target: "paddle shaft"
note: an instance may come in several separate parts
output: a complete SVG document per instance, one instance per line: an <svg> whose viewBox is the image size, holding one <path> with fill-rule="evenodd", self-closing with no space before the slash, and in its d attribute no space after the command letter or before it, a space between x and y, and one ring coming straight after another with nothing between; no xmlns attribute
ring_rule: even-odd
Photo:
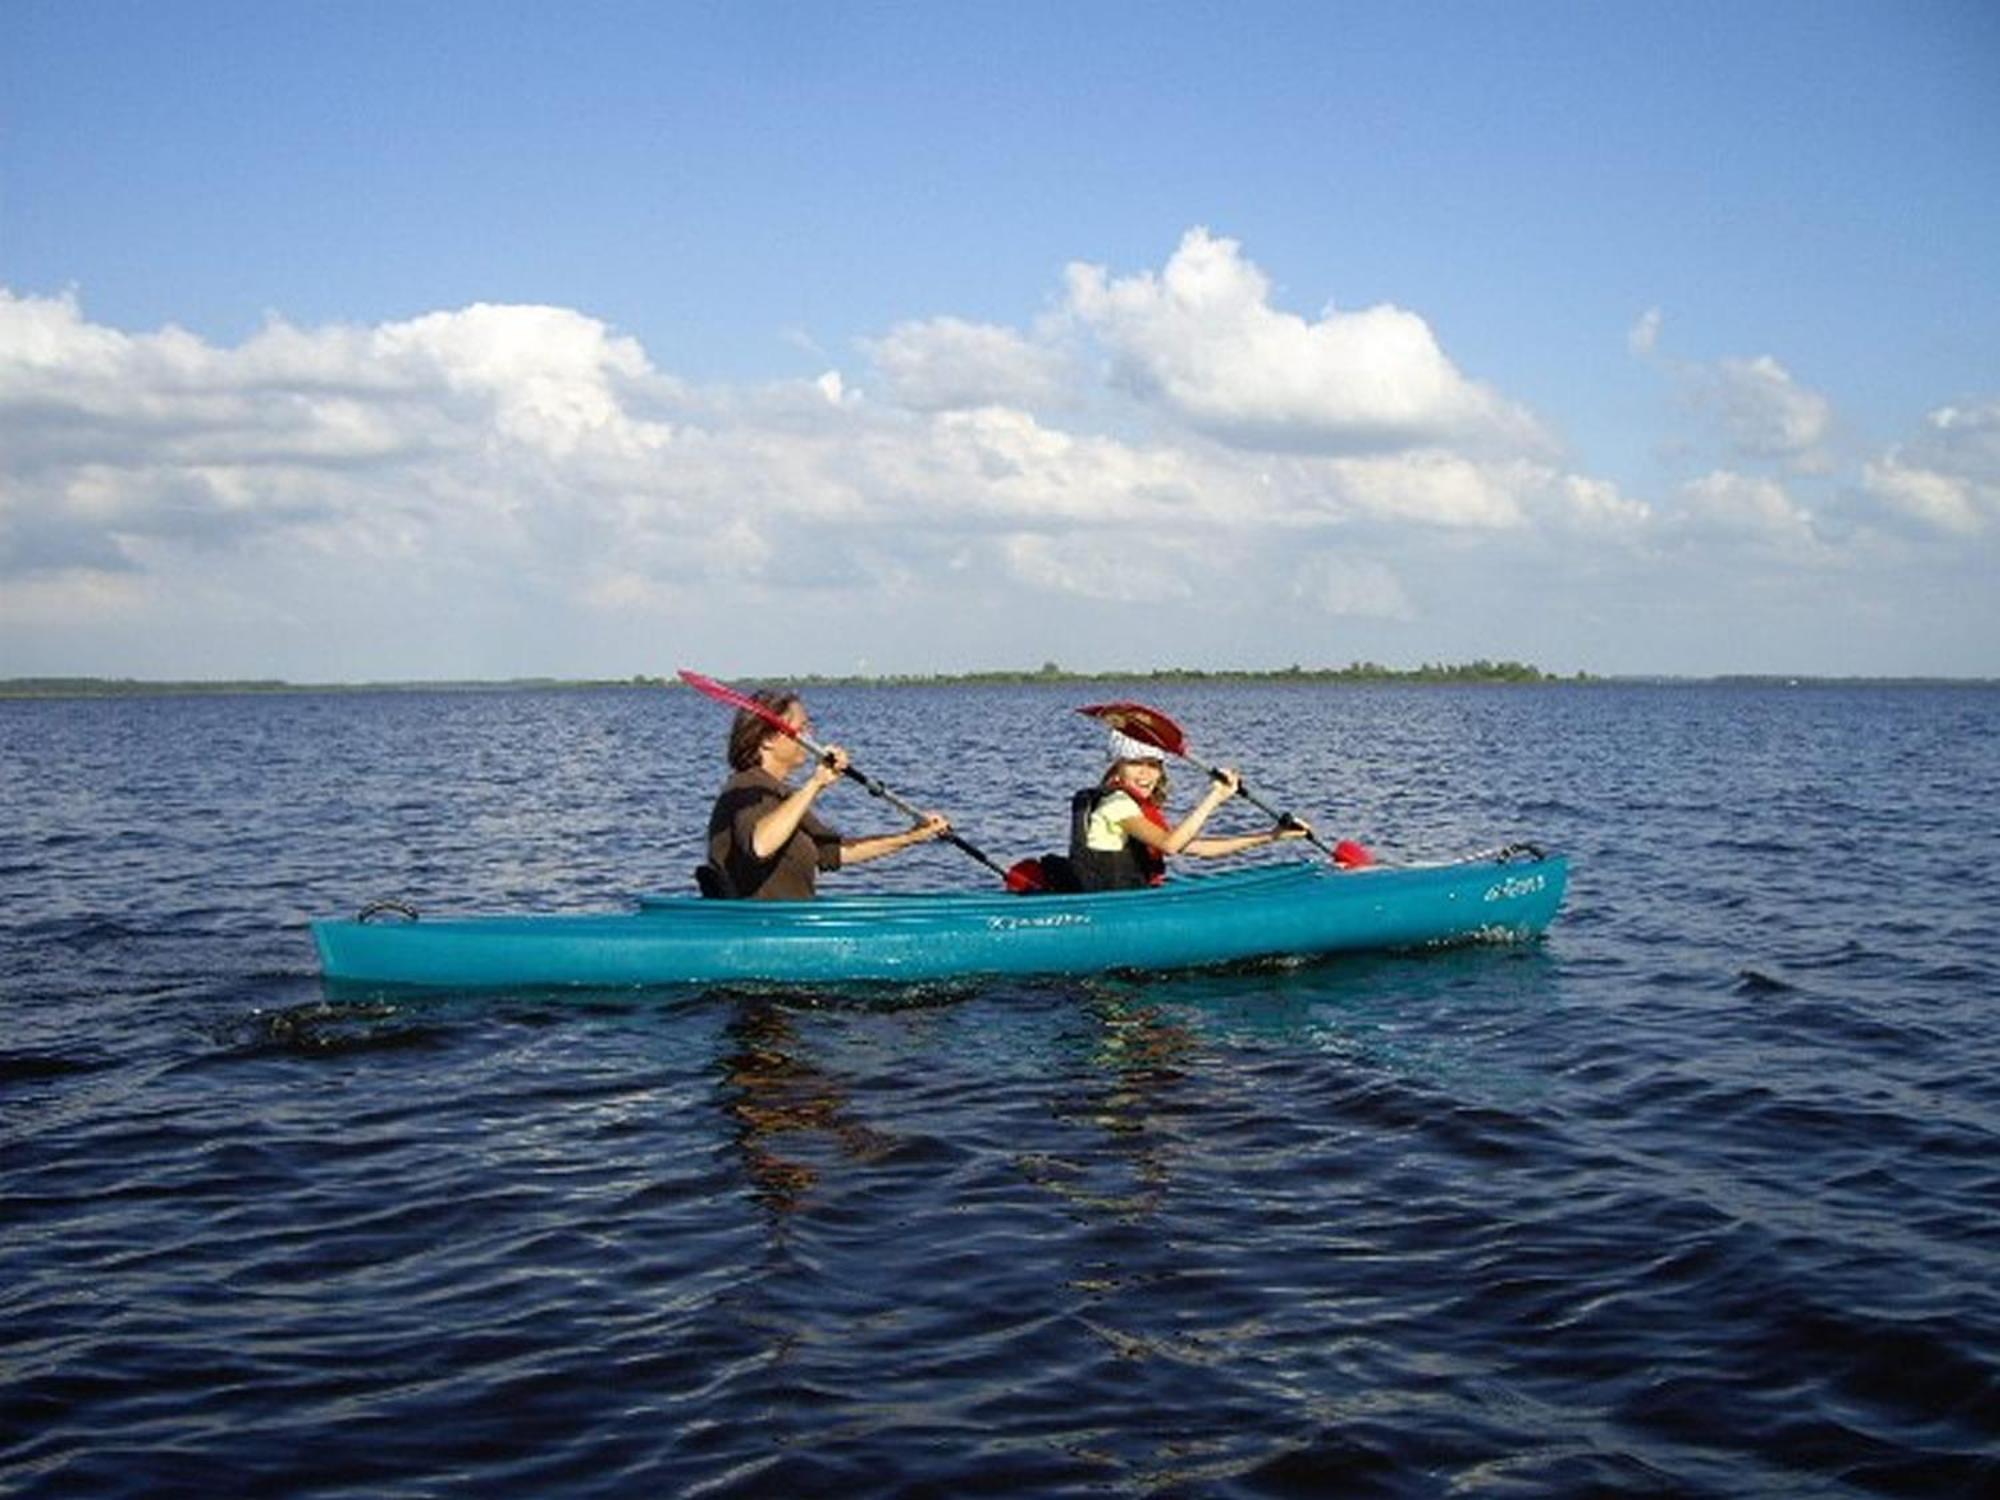
<svg viewBox="0 0 2000 1500"><path fill-rule="evenodd" d="M878 780L865 773L851 763L842 768L842 774L858 783L871 795L886 802L906 815L915 823L922 823L928 815ZM939 836L1006 879L1007 872L986 854L954 831L948 830ZM824 762L829 758L826 749L808 737L787 727L787 731L816 759Z"/></svg>
<svg viewBox="0 0 2000 1500"><path fill-rule="evenodd" d="M1239 775L1237 793L1282 825L1305 826L1290 813L1275 808L1254 793ZM1221 771L1216 767L1208 764L1182 749L1175 753L1199 770L1203 771L1212 779L1221 781ZM1334 850L1323 841L1317 833L1308 829L1304 836L1331 859L1336 858Z"/></svg>

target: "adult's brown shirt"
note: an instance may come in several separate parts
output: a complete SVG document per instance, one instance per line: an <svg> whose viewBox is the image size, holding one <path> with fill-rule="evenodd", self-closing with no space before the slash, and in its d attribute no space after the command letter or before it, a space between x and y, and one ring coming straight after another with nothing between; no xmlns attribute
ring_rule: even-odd
<svg viewBox="0 0 2000 1500"><path fill-rule="evenodd" d="M708 832L709 860L723 874L735 896L762 899L809 899L814 895L817 871L838 869L841 863L841 836L809 810L791 839L769 860L758 859L752 843L755 825L794 790L758 767L734 773L724 784L712 811Z"/></svg>

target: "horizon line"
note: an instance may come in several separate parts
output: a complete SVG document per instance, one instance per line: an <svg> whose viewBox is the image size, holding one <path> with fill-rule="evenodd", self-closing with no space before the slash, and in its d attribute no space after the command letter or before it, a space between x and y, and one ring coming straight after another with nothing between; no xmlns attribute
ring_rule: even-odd
<svg viewBox="0 0 2000 1500"><path fill-rule="evenodd" d="M1552 673L1521 663L1480 662L1401 668L1358 662L1345 667L1066 669L1049 664L1040 669L994 669L885 673L736 673L738 679L824 686L909 686L967 684L1151 681L1184 682L1218 681L1351 683L1396 682L1433 686L1639 685L1988 686L2000 684L2000 677L1939 674L1784 672L1671 673ZM381 691L513 691L537 689L596 690L685 686L671 675L636 674L614 677L568 677L540 674L500 677L293 680L285 678L149 678L87 674L39 674L0 678L0 698L120 696L223 695Z"/></svg>

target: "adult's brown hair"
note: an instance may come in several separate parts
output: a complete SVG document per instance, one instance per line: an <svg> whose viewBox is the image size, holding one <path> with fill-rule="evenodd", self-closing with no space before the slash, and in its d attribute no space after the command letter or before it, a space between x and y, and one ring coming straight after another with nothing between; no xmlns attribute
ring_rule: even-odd
<svg viewBox="0 0 2000 1500"><path fill-rule="evenodd" d="M739 710L732 721L728 743L728 761L733 770L741 771L755 767L759 762L761 748L768 739L781 732L764 719L746 710ZM763 689L749 695L753 701L782 717L801 701L797 692L780 689Z"/></svg>

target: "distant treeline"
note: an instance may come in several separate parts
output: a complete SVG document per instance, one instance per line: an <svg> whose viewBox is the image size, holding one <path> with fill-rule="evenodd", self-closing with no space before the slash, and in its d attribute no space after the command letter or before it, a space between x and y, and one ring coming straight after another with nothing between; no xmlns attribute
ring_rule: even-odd
<svg viewBox="0 0 2000 1500"><path fill-rule="evenodd" d="M536 678L338 683L295 683L277 679L219 680L151 680L122 678L56 677L0 679L0 699L15 698L237 695L325 693L464 692L500 692L526 690L586 690L661 684L662 679L637 676L623 679L576 679Z"/></svg>
<svg viewBox="0 0 2000 1500"><path fill-rule="evenodd" d="M1479 660L1456 664L1428 664L1412 669L1396 669L1372 662L1353 662L1343 667L1307 667L1296 664L1280 669L1211 669L1173 668L1127 671L1071 671L1050 660L1034 671L1012 670L967 673L830 676L813 675L794 679L803 685L852 685L1006 684L1107 681L1145 681L1175 683L1241 682L1489 682L1522 683L1587 680L1581 672L1573 678L1557 678L1523 662Z"/></svg>
<svg viewBox="0 0 2000 1500"><path fill-rule="evenodd" d="M1148 671L1074 672L1047 661L1039 669L927 674L841 675L810 674L780 679L798 685L992 685L1087 681L1224 682L1543 682L1586 678L1557 679L1526 663L1481 660L1459 664L1429 664L1413 669L1395 669L1370 662L1356 662L1342 668L1293 666L1269 670L1156 669ZM575 690L679 685L664 676L636 675L617 679L565 679L540 677L488 680L334 683L295 683L279 679L211 680L149 680L126 678L54 677L0 679L0 698L240 695L353 692Z"/></svg>
<svg viewBox="0 0 2000 1500"><path fill-rule="evenodd" d="M1521 662L1480 660L1453 664L1431 663L1405 670L1359 660L1342 667L1308 667L1296 664L1280 669L1209 669L1175 668L1129 671L1071 671L1050 660L1037 669L924 674L753 676L748 681L806 686L939 686L1114 682L1319 684L1323 683L1514 684L1557 683L1632 684L1704 684L1729 687L1812 686L1993 686L1993 679L1940 678L1828 677L1741 674L1706 677L1608 677L1582 672L1562 677ZM681 685L672 678L639 674L624 678L578 679L535 677L509 679L339 683L294 683L278 679L165 681L124 678L52 677L0 679L0 699L333 693L579 691Z"/></svg>

